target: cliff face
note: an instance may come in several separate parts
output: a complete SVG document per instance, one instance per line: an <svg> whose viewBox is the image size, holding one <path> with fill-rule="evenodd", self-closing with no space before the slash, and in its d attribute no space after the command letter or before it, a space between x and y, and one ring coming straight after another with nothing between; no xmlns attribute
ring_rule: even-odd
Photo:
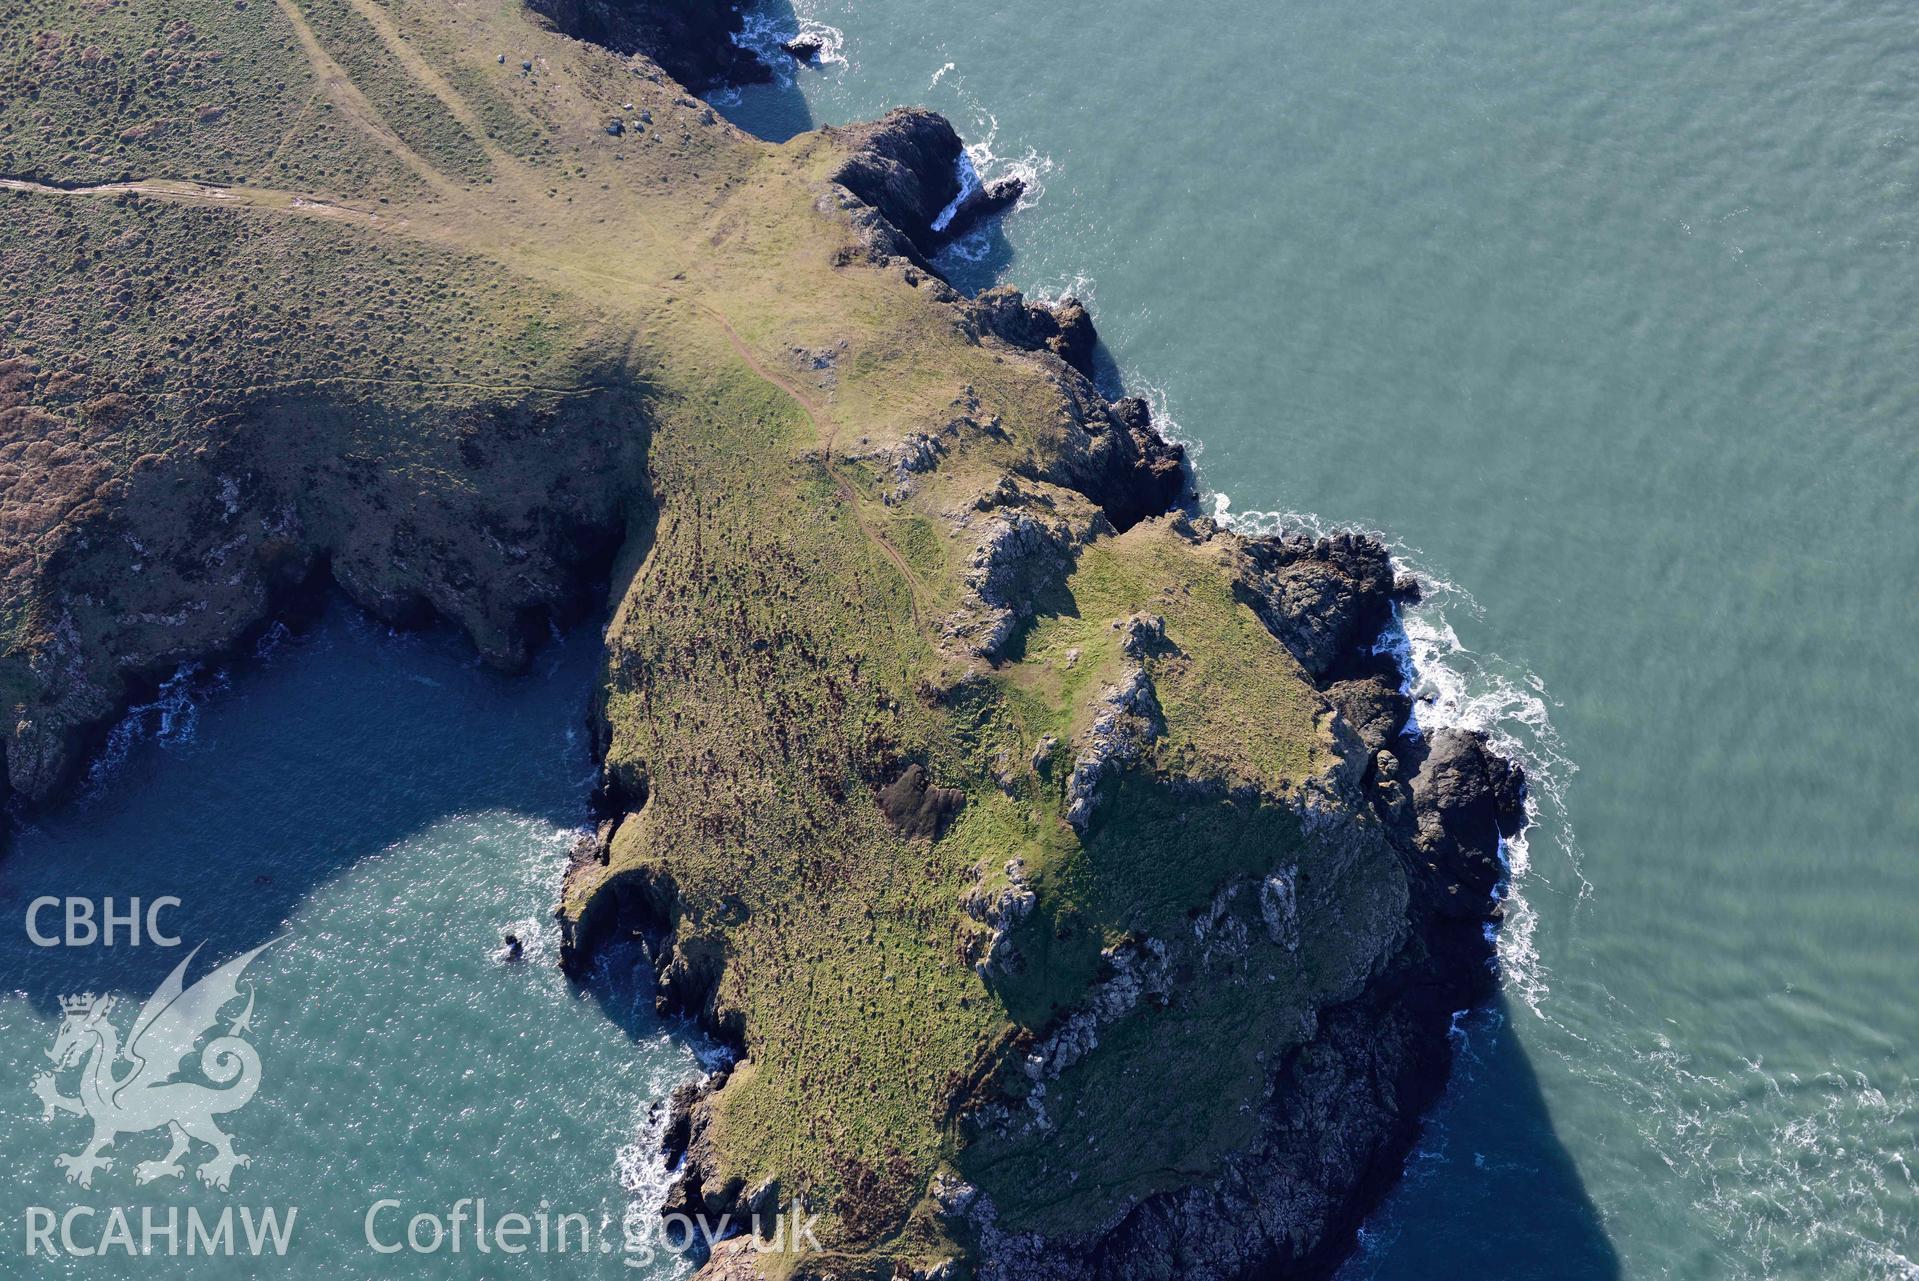
<svg viewBox="0 0 1919 1281"><path fill-rule="evenodd" d="M1183 511L1184 462L1138 401L1106 399L1088 378L1095 335L1078 305L1035 306L1011 290L962 299L924 265L960 181L951 126L919 112L769 147L734 132L644 56L613 57L510 10L176 1L41 47L39 133L21 135L50 184L9 183L0 257L21 291L0 363L0 680L9 781L31 803L55 799L94 737L142 684L232 644L306 586L329 578L383 619L456 619L490 662L516 666L551 618L608 610L594 736L603 761L599 836L578 853L561 906L570 966L612 935L642 934L656 956L663 1009L695 1015L740 1052L736 1067L676 1102L674 1207L720 1214L803 1200L832 1254L778 1261L791 1276L1231 1277L1324 1270L1396 1169L1447 1064L1447 1020L1487 983L1498 835L1518 821L1524 780L1470 735L1403 736L1408 706L1373 645L1405 590L1367 538L1247 540ZM100 59L135 67L163 29L180 37L176 81L215 67L329 104L309 117L187 111L125 152L144 172L95 189L99 154L62 152L64 132L124 108L88 96ZM707 75L725 67L725 10L582 4L541 9L552 24ZM266 177L203 186L209 153ZM220 58L195 61L199 31L220 29ZM714 1274L759 1266L731 1250Z"/></svg>
<svg viewBox="0 0 1919 1281"><path fill-rule="evenodd" d="M370 613L396 626L417 626L439 617L457 622L494 667L517 670L553 623L576 622L589 608L587 585L602 575L623 533L630 486L644 456L644 434L609 429L633 420L637 398L613 389L423 410L402 461L390 420L393 407L323 392L271 395L211 416L200 442L190 449L141 455L121 478L109 475L38 540L44 558L13 605L46 631L21 657L22 675L45 695L21 707L6 742L6 775L19 799L36 806L58 797L96 741L142 686L232 646L250 630L325 582L336 586ZM28 359L14 358L12 399L25 401L57 380ZM84 376L68 382L64 394L85 398L94 386ZM51 425L40 419L14 442L16 450Z"/></svg>
<svg viewBox="0 0 1919 1281"><path fill-rule="evenodd" d="M529 8L550 20L561 33L625 54L640 54L658 65L675 80L697 91L719 84L759 83L771 78L771 71L750 51L732 42L743 26L742 5L735 0L528 0Z"/></svg>

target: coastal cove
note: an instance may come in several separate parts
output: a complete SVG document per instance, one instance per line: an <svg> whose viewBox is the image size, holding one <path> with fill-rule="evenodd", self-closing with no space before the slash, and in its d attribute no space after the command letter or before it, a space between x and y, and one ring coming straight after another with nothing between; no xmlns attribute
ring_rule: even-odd
<svg viewBox="0 0 1919 1281"><path fill-rule="evenodd" d="M557 973L551 903L585 813L593 772L583 725L598 652L589 628L543 648L527 675L502 678L479 669L469 643L443 630L397 636L341 604L300 635L269 632L270 645L202 675L198 694L131 718L81 799L22 828L0 872L7 993L0 1001L1 1071L18 1084L0 1104L0 1191L9 1207L9 1252L21 1248L19 1207L101 1206L101 1220L76 1222L80 1243L98 1243L107 1206L163 1214L269 1207L298 1210L284 1258L271 1260L276 1276L418 1276L419 1256L381 1254L368 1245L366 1212L384 1199L400 1204L372 1222L382 1246L401 1240L415 1211L445 1215L458 1198L485 1198L492 1214L585 1214L598 1240L620 1241L630 1214L651 1214L663 1187L656 1107L675 1085L698 1075L707 1046L688 1029L654 1017L650 974L637 954L609 960L584 986ZM27 1084L47 1063L63 997L86 986L136 1008L194 945L198 970L261 944L252 1035L263 1067L260 1096L229 1122L237 1150L251 1158L224 1193L194 1181L199 1148L182 1178L136 1186L132 1167L165 1151L161 1134L123 1136L91 1191L66 1183L54 1157L75 1149L85 1125L69 1117L47 1121ZM182 900L161 918L181 946L38 948L21 927L29 902L42 895ZM134 1278L168 1262L106 1252L99 1258L35 1257L32 1276ZM627 1268L623 1254L551 1260L581 1276L668 1278L691 1274L686 1262ZM242 1256L175 1262L196 1277L244 1279L265 1264ZM438 1259L437 1276L496 1277L498 1264L474 1251L470 1226L464 1255ZM527 940L526 961L504 965L496 956L505 931Z"/></svg>

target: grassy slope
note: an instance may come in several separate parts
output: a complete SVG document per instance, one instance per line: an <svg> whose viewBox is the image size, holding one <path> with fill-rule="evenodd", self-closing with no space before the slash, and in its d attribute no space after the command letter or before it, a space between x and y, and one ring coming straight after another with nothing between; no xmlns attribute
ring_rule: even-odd
<svg viewBox="0 0 1919 1281"><path fill-rule="evenodd" d="M1240 1141L1241 1107L1261 1089L1263 1056L1298 1040L1310 1007L1363 971L1396 921L1403 888L1384 856L1319 862L1281 801L1330 762L1322 705L1289 656L1231 594L1217 552L1155 521L1088 547L1022 640L1019 660L992 667L940 649L940 619L958 603L977 525L954 520L1013 468L1061 448L1058 399L1040 360L972 340L897 267L834 266L850 229L818 206L835 153L813 135L776 148L741 137L654 73L538 30L511 0L267 0L35 6L0 7L11 61L0 97L0 173L63 186L130 180L132 192L0 192L17 401L31 411L0 442L6 693L28 720L59 714L66 675L47 664L75 557L104 577L119 549L74 550L74 530L133 491L142 458L177 459L265 397L300 397L301 411L262 419L294 434L345 413L354 452L423 495L468 484L445 459L464 412L530 403L551 414L610 375L642 390L646 460L623 483L643 495L617 575L604 698L613 766L646 775L652 800L618 829L608 878L642 867L670 872L681 892L680 951L724 955L723 1006L743 1015L750 1058L716 1105L723 1171L753 1186L772 1176L829 1209L830 1239L853 1252L931 1257L948 1248L922 1215L900 1232L935 1167L952 1163L996 1196L1012 1221L1061 1231L1095 1224L1128 1199L1190 1179ZM1180 931L1226 881L1302 858L1301 902L1324 912L1295 956L1260 943L1227 973L1190 975L1189 995L1109 1028L1103 1049L1053 1083L1056 1139L974 1139L955 1112L1020 1037L1082 1001L1112 942ZM1151 660L1167 729L1146 767L1112 797L1083 841L1061 818L1060 777L1025 764L1046 735L1071 743L1121 662L1114 622L1141 609L1164 614L1178 652ZM1031 963L1021 977L985 982L970 968L962 894L1017 856L1034 875L1041 905L1017 936ZM965 435L905 504L881 501L893 478L850 458L947 422L968 390L1006 430ZM898 837L871 798L909 760L968 799L943 840ZM93 652L123 648L140 600L94 600L77 622ZM1030 499L1090 520L1084 498L1027 480ZM604 121L643 110L653 123L615 139ZM1179 778L1208 781L1207 799L1174 796ZM825 371L792 353L839 349ZM576 913L598 888L591 877L573 886Z"/></svg>

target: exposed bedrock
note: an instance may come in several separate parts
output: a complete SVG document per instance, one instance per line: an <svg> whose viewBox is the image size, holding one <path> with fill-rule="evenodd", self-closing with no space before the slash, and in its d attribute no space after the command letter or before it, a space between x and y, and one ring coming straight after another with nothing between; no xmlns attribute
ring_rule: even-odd
<svg viewBox="0 0 1919 1281"><path fill-rule="evenodd" d="M979 1242L977 1275L983 1281L1252 1281L1257 1278L1312 1278L1328 1275L1350 1251L1354 1233L1393 1182L1418 1134L1420 1113L1438 1097L1449 1070L1451 1013L1487 996L1491 982L1484 968L1442 967L1416 941L1355 1000L1320 1012L1317 1034L1275 1068L1269 1094L1247 1125L1248 1145L1227 1159L1212 1179L1144 1201L1106 1231L1081 1240L1051 1240L1002 1228L1000 1209L966 1184L936 1188L951 1217L967 1226Z"/></svg>
<svg viewBox="0 0 1919 1281"><path fill-rule="evenodd" d="M1008 175L988 180L968 171L971 183L964 184L960 197L935 222L934 231L947 240L956 239L966 234L980 223L1014 207L1025 193L1025 181L1018 176Z"/></svg>
<svg viewBox="0 0 1919 1281"><path fill-rule="evenodd" d="M1022 350L1052 352L1089 379L1094 376L1092 361L1098 338L1089 312L1077 298L1067 296L1054 303L1028 301L1017 287L1002 284L979 294L968 306L977 327Z"/></svg>
<svg viewBox="0 0 1919 1281"><path fill-rule="evenodd" d="M1302 664L1370 756L1364 782L1369 801L1419 881L1427 887L1429 909L1448 918L1485 918L1498 913L1491 897L1505 874L1499 843L1524 827L1526 783L1522 767L1498 753L1485 732L1443 727L1427 736L1409 728L1412 703L1400 687L1401 673L1379 643L1394 621L1394 605L1417 596L1418 585L1396 575L1387 546L1371 535L1341 531L1325 538L1296 532L1244 540L1236 591Z"/></svg>
<svg viewBox="0 0 1919 1281"><path fill-rule="evenodd" d="M80 504L46 530L39 543L44 591L16 603L46 624L47 642L30 654L30 676L43 695L24 703L6 742L6 774L16 795L32 807L55 799L127 704L183 664L219 655L306 594L331 582L377 618L404 628L443 618L463 628L490 666L517 670L554 625L582 617L598 597L591 590L624 534L629 476L643 460L645 436L630 396L612 389L557 404L506 403L470 408L412 436L406 451L382 456L371 446L372 419L365 405L312 397L269 398L226 413L198 444L144 457L102 490L107 500Z"/></svg>
<svg viewBox="0 0 1919 1281"><path fill-rule="evenodd" d="M1153 424L1148 403L1139 397L1126 397L1111 403L1108 414L1111 445L1101 473L1084 481L1113 524L1122 531L1145 518L1167 512L1186 494L1190 483L1183 446L1164 437Z"/></svg>
<svg viewBox="0 0 1919 1281"><path fill-rule="evenodd" d="M773 73L758 56L732 41L742 28L742 5L734 0L526 0L530 8L548 18L561 32L625 54L642 53L674 78L697 92L727 84L757 83L771 79Z"/></svg>
<svg viewBox="0 0 1919 1281"><path fill-rule="evenodd" d="M1506 873L1498 855L1500 839L1517 833L1524 826L1525 779L1519 766L1496 753L1484 733L1442 728L1426 740L1407 740L1398 770L1415 767L1409 785L1412 801L1410 842L1438 889L1438 909L1450 916L1483 916L1482 906ZM1407 825L1403 812L1394 814L1403 840Z"/></svg>
<svg viewBox="0 0 1919 1281"><path fill-rule="evenodd" d="M1234 540L1250 571L1241 582L1242 597L1320 680L1352 750L1370 759L1361 787L1409 875L1408 927L1403 944L1354 998L1320 1011L1313 1037L1278 1061L1244 1147L1225 1160L1211 1178L1141 1201L1119 1219L1081 1237L1053 1239L1003 1228L1001 1210L972 1185L951 1181L934 1189L947 1215L978 1240L977 1273L985 1281L1210 1281L1328 1275L1350 1251L1354 1232L1392 1184L1451 1068L1453 1015L1490 997L1494 984L1493 945L1485 924L1498 918L1499 842L1524 824L1524 774L1480 733L1444 728L1426 738L1406 730L1410 704L1397 687L1397 674L1374 663L1373 646L1409 585L1395 582L1385 546L1365 535ZM1284 895L1262 891L1260 905L1269 929L1291 903L1289 881Z"/></svg>
<svg viewBox="0 0 1919 1281"><path fill-rule="evenodd" d="M934 1185L947 1217L978 1242L975 1273L983 1281L1238 1281L1329 1276L1350 1252L1356 1231L1398 1178L1419 1133L1422 1116L1443 1090L1452 1062L1451 1030L1456 1013L1489 999L1494 987L1493 947L1483 925L1498 914L1487 883L1463 889L1441 869L1413 878L1406 943L1350 1001L1320 1010L1311 1040L1280 1057L1256 1113L1245 1126L1246 1145L1223 1160L1210 1177L1139 1202L1115 1222L1080 1236L1050 1238L1004 1227L1001 1208L974 1186L956 1181ZM1469 810L1517 803L1510 790L1494 794L1481 766L1496 758L1486 753L1449 796ZM1402 828L1390 839L1410 865L1420 862L1426 841ZM1483 837L1456 851L1491 866L1497 845ZM1484 744L1463 735L1444 750L1449 757L1479 757ZM1443 808L1423 778L1417 793L1422 813ZM1047 1045L1077 1028L1070 1020Z"/></svg>
<svg viewBox="0 0 1919 1281"><path fill-rule="evenodd" d="M827 132L850 153L833 175L834 180L877 211L923 255L934 253L942 239L932 226L960 191L959 164L965 150L956 131L942 115L919 108L894 108L878 120L835 128Z"/></svg>
<svg viewBox="0 0 1919 1281"><path fill-rule="evenodd" d="M1322 538L1293 532L1247 540L1237 586L1242 596L1315 680L1323 683L1379 670L1372 654L1373 645L1390 624L1397 585L1389 551L1379 540L1359 533L1341 532Z"/></svg>
<svg viewBox="0 0 1919 1281"><path fill-rule="evenodd" d="M1393 1184L1450 1072L1454 1015L1490 997L1495 977L1488 922L1498 919L1499 841L1523 823L1524 775L1480 734L1448 728L1423 737L1405 732L1409 705L1392 671L1372 663L1374 646L1408 588L1395 580L1385 547L1363 535L1245 539L1193 520L1191 535L1258 569L1241 594L1278 638L1301 645L1320 673L1342 759L1300 805L1321 808L1314 842L1344 859L1384 841L1407 873L1402 919L1351 984L1305 1015L1305 1037L1276 1054L1247 1120L1244 1144L1188 1185L1141 1198L1076 1234L1046 1235L1015 1227L990 1192L950 1170L936 1175L929 1190L938 1215L971 1248L972 1273L983 1281L1237 1281L1329 1275L1350 1251L1356 1230ZM1226 977L1255 934L1293 955L1330 927L1325 903L1301 899L1296 867L1222 885L1185 934L1127 940L1103 953L1101 975L1081 1003L1006 1047L1024 1094L974 1093L962 1123L975 1133L1045 1144L1053 1139L1045 1089L1102 1051L1102 1042L1138 1008L1182 1001ZM1115 623L1128 667L1097 695L1112 720L1063 757L1061 743L1042 744L1034 763L1062 772L1066 797L1094 795L1094 777L1138 768L1159 720L1146 665L1179 657L1164 616L1142 613ZM725 1076L675 1096L665 1155L683 1171L667 1210L739 1215L779 1199L776 1185L753 1188L711 1176L726 1163L713 1148L710 1105ZM964 912L993 930L974 967L989 985L1026 968L1010 938L1038 909L1025 869L1014 861L961 902ZM715 1020L710 970L666 947L662 1006ZM924 778L910 768L890 790L895 821L934 822ZM657 884L634 882L624 928L670 915ZM734 1255L717 1253L705 1276L746 1275ZM721 1017L717 1028L738 1042L739 1027ZM1055 552L1045 550L1027 569L1040 573ZM1010 523L1001 542L1026 546ZM944 1276L937 1261L910 1276ZM1102 757L1088 751L1124 742ZM1084 831L1087 814L1067 816Z"/></svg>
<svg viewBox="0 0 1919 1281"><path fill-rule="evenodd" d="M790 40L781 42L780 49L800 63L812 63L819 59L825 48L825 43L820 37L803 33Z"/></svg>
<svg viewBox="0 0 1919 1281"><path fill-rule="evenodd" d="M1155 428L1147 402L1132 396L1109 402L1091 382L1097 334L1089 312L1076 297L1053 303L1029 302L1017 288L1001 285L967 301L948 291L948 297L962 308L970 333L992 337L1020 350L1055 355L1063 366L1054 379L1067 434L1055 454L1035 463L1027 474L1082 492L1099 504L1114 527L1122 532L1143 519L1168 512L1187 495L1192 484L1183 446L1167 439ZM949 122L934 112L900 108L873 122L826 130L851 153L833 177L859 203L849 211L873 220L862 227L867 253L874 258L902 257L930 271L926 259L947 235L933 226L961 190L958 168L964 148ZM990 183L981 199L994 199Z"/></svg>
<svg viewBox="0 0 1919 1281"><path fill-rule="evenodd" d="M1123 532L1144 519L1169 512L1190 494L1191 480L1183 446L1162 436L1153 424L1148 403L1134 396L1108 402L1082 374L1057 365L1058 372L1053 381L1059 396L1062 437L1055 455L1021 466L1021 474L1076 490L1093 500L1116 529Z"/></svg>
<svg viewBox="0 0 1919 1281"><path fill-rule="evenodd" d="M1018 178L1003 178L984 183L972 174L960 136L943 116L922 108L894 108L876 121L826 129L827 134L850 152L832 178L876 211L908 241L922 266L944 244L1017 202L1025 188Z"/></svg>

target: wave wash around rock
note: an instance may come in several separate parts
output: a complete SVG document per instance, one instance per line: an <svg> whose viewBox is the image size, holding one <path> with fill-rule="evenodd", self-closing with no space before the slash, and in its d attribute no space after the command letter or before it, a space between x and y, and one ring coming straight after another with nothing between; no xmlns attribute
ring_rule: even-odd
<svg viewBox="0 0 1919 1281"><path fill-rule="evenodd" d="M925 266L931 223L957 196L957 137L924 112L767 145L733 130L636 48L710 70L720 54L650 48L647 33L709 39L726 24L705 14L651 29L646 5L456 6L358 0L92 5L66 0L9 16L0 97L0 251L11 283L0 372L0 654L7 783L22 806L56 802L118 714L182 663L225 651L327 583L392 623L452 618L493 664L517 666L555 619L605 616L605 668L592 723L603 766L601 837L580 850L561 905L572 966L615 936L648 941L666 1009L691 1013L737 1049L737 1065L677 1102L666 1141L684 1161L669 1207L738 1212L798 1201L819 1214L823 1255L760 1255L728 1242L707 1266L713 1276L1228 1277L1325 1272L1396 1172L1447 1069L1449 1015L1488 992L1499 834L1519 821L1522 780L1471 735L1408 739L1397 674L1372 649L1399 596L1383 547L1362 537L1245 539L1184 511L1181 461L1137 401L1108 402L1085 376L1091 324L1078 307L1034 308L1009 289L968 301Z"/></svg>

